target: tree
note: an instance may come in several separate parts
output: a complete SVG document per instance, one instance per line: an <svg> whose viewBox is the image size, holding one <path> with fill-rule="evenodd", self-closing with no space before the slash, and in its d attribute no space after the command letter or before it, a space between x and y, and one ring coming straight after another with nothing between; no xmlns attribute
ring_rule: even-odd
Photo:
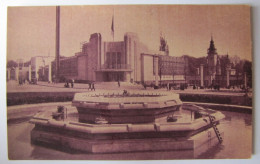
<svg viewBox="0 0 260 164"><path fill-rule="evenodd" d="M246 74L248 82L248 84L251 88L252 86L252 62L246 61L245 62L243 66L244 75L245 74Z"/></svg>
<svg viewBox="0 0 260 164"><path fill-rule="evenodd" d="M241 85L242 84L242 80L240 80L244 78L242 77L243 73L243 69L244 61L239 61L241 62L236 63L234 67L236 71L236 82L237 80L236 85Z"/></svg>
<svg viewBox="0 0 260 164"><path fill-rule="evenodd" d="M246 74L251 76L252 74L252 63L248 61L245 61L243 68L243 70Z"/></svg>
<svg viewBox="0 0 260 164"><path fill-rule="evenodd" d="M7 68L17 67L18 65L15 61L11 60L10 59L7 63Z"/></svg>

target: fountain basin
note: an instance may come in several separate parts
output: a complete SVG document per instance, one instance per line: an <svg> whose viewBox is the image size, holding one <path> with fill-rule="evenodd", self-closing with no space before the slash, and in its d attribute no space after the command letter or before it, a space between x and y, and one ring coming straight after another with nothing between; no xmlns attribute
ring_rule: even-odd
<svg viewBox="0 0 260 164"><path fill-rule="evenodd" d="M196 114L192 114L193 119L187 120L187 118L182 120L180 119L176 122L166 122L167 116L156 122L152 123L134 124L101 124L81 123L76 121L69 117L62 120L56 120L51 118L51 112L43 112L35 115L29 122L35 124L34 128L31 132L31 139L32 143L42 143L59 147L65 147L74 150L95 153L129 152L140 151L187 150L188 149L192 150L210 140L217 145L218 142L216 136L212 128L209 118L205 116L195 119ZM210 116L214 116L217 124L225 116L220 112L216 112L212 111ZM182 115L192 112L190 110L183 109ZM75 111L68 111L68 116L75 114ZM212 133L209 137L208 133Z"/></svg>
<svg viewBox="0 0 260 164"><path fill-rule="evenodd" d="M58 106L58 111L55 112L56 109L38 113L29 122L36 125L31 132L31 142L36 144L41 143L57 147L64 147L73 150L95 153L105 153L145 151L185 150L193 150L208 141L212 141L213 145L218 143L218 135L214 135L214 131L211 127L216 126L224 116L221 112L203 108L192 104L188 104L182 105L178 95L173 93L132 92L127 94L113 93L101 93L103 94L84 93L76 94L71 104L77 108L72 110L67 111L64 107ZM214 117L214 123L211 121Z"/></svg>

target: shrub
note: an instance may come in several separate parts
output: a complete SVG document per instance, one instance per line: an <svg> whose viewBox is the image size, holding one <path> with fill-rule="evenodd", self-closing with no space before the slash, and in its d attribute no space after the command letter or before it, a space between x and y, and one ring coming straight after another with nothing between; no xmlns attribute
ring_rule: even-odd
<svg viewBox="0 0 260 164"><path fill-rule="evenodd" d="M231 102L231 97L229 96L218 95L198 94L180 94L180 99L183 101L200 102L210 103L225 104L230 104Z"/></svg>
<svg viewBox="0 0 260 164"><path fill-rule="evenodd" d="M44 103L49 102L59 102L72 101L72 100L74 96L74 92L64 92L60 93L50 92L26 92L24 93L7 93L7 106L17 105L28 104Z"/></svg>

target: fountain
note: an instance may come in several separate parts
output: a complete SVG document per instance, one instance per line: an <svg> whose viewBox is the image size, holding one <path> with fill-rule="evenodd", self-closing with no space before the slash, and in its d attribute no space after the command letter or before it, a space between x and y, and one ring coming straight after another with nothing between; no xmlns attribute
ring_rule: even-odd
<svg viewBox="0 0 260 164"><path fill-rule="evenodd" d="M63 107L59 106L57 111L37 113L29 122L36 125L31 132L31 141L33 144L44 143L52 146L65 147L71 150L75 150L94 153L111 153L126 152L149 151L182 150L192 150L202 146L205 142L210 141L212 145L223 141L221 134L216 126L224 116L221 112L203 108L192 104L184 104L179 100L179 95L171 92L137 91L125 92L107 92L99 93L95 92L81 93L76 93L71 104L76 107L76 111L68 111Z"/></svg>

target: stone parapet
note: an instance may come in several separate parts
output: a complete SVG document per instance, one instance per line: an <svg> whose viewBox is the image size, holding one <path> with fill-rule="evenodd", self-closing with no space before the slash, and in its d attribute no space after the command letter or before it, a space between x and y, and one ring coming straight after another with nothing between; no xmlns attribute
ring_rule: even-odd
<svg viewBox="0 0 260 164"><path fill-rule="evenodd" d="M155 122L155 119L171 114L176 111L178 111L182 103L179 98L180 95L169 92L157 93L146 91L140 91L130 92L124 91L126 92L114 92L94 93L76 93L71 105L76 106L79 114L79 122L94 123L101 119L102 120L108 123L144 123L148 123Z"/></svg>

